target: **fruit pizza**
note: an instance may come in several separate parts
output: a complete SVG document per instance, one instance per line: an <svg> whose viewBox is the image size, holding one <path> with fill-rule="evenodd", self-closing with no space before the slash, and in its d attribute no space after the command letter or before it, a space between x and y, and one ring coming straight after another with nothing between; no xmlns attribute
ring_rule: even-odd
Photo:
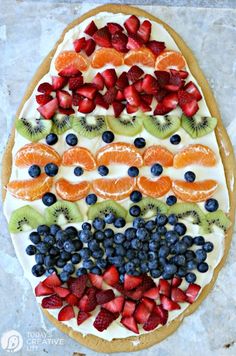
<svg viewBox="0 0 236 356"><path fill-rule="evenodd" d="M108 5L94 10L69 25L57 45L40 67L18 111L13 135L6 150L4 161L4 208L16 254L33 288L37 300L47 317L60 329L81 343L95 350L106 352L140 350L161 341L177 328L185 316L194 311L211 289L228 251L234 218L233 181L235 164L231 146L221 121L214 98L192 54L181 39L170 27L141 10L125 6Z"/></svg>

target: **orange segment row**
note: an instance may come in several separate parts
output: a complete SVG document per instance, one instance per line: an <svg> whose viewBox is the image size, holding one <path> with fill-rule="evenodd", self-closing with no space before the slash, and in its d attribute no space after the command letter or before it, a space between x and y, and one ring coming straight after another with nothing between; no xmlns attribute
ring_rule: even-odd
<svg viewBox="0 0 236 356"><path fill-rule="evenodd" d="M53 163L57 165L61 165L61 158L57 151L56 151L51 147L45 144L41 143L30 143L25 145L16 153L15 160L15 165L18 167L22 168L30 166L34 164L36 164L40 166L44 166L48 163Z"/></svg>
<svg viewBox="0 0 236 356"><path fill-rule="evenodd" d="M209 180L200 181L196 182L192 182L192 183L179 180L174 180L172 183L172 189L176 196L180 199L186 202L201 202L213 196L218 186L218 183L214 180L209 179Z"/></svg>
<svg viewBox="0 0 236 356"><path fill-rule="evenodd" d="M63 178L61 178L56 182L55 187L58 196L64 200L73 202L85 198L88 194L90 189L90 185L88 181L84 181L77 183L71 183L67 180Z"/></svg>
<svg viewBox="0 0 236 356"><path fill-rule="evenodd" d="M82 147L74 147L64 152L62 159L62 165L67 166L79 166L86 170L90 171L95 169L96 167L96 162L93 156L90 151L86 148Z"/></svg>
<svg viewBox="0 0 236 356"><path fill-rule="evenodd" d="M162 166L167 167L171 167L173 164L173 157L174 157L173 153L163 146L157 145L152 145L146 149L143 155L144 164L149 166L154 164L156 163L160 163Z"/></svg>
<svg viewBox="0 0 236 356"><path fill-rule="evenodd" d="M194 144L188 146L174 156L174 159L173 164L175 168L182 168L192 164L196 164L204 166L209 167L215 166L217 162L215 154L209 147L201 144Z"/></svg>

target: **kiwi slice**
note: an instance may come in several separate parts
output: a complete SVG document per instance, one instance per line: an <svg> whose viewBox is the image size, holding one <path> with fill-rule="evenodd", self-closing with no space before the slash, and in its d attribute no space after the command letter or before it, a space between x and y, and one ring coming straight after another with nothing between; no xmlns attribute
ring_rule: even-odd
<svg viewBox="0 0 236 356"><path fill-rule="evenodd" d="M21 118L17 120L15 125L16 129L19 134L27 139L32 142L36 142L47 136L50 132L51 130L52 124L51 120L45 120L41 118L28 119L24 118Z"/></svg>
<svg viewBox="0 0 236 356"><path fill-rule="evenodd" d="M169 208L168 213L169 214L175 214L178 218L183 219L189 218L193 224L195 224L200 225L205 231L206 227L206 222L205 215L196 203L177 203L175 204Z"/></svg>
<svg viewBox="0 0 236 356"><path fill-rule="evenodd" d="M49 207L45 209L45 218L48 225L56 224L61 225L69 223L78 222L82 221L84 219L83 218L80 211L78 207L75 203L63 201L57 201L56 203Z"/></svg>
<svg viewBox="0 0 236 356"><path fill-rule="evenodd" d="M75 117L75 115L72 119L72 127L75 131L81 135L90 139L91 139L102 134L106 129L106 124L105 117L103 116L96 116L88 115L90 116L79 117Z"/></svg>
<svg viewBox="0 0 236 356"><path fill-rule="evenodd" d="M145 116L143 120L143 124L146 130L152 135L161 139L164 139L168 137L178 130L180 126L180 119L176 116L167 115L165 116L156 116L148 115L150 116Z"/></svg>
<svg viewBox="0 0 236 356"><path fill-rule="evenodd" d="M214 117L197 116L189 117L182 115L181 119L181 123L184 130L193 138L201 137L206 135L214 130L217 124L217 119Z"/></svg>
<svg viewBox="0 0 236 356"><path fill-rule="evenodd" d="M107 116L107 122L109 127L117 134L127 136L134 136L140 132L141 132L142 128L142 120L140 117L124 115L120 117L116 118L113 116Z"/></svg>
<svg viewBox="0 0 236 356"><path fill-rule="evenodd" d="M139 206L141 210L140 217L145 218L147 219L157 215L159 213L166 214L168 210L168 208L166 204L154 198L146 197L147 198L143 198L140 202L132 204L130 207L134 206L135 205ZM127 220L130 221L131 221L135 218L128 214Z"/></svg>
<svg viewBox="0 0 236 356"><path fill-rule="evenodd" d="M62 134L67 131L67 130L71 128L71 126L70 117L66 115L61 114L57 114L53 116L52 121L52 132L58 134L58 135Z"/></svg>
<svg viewBox="0 0 236 356"><path fill-rule="evenodd" d="M9 223L9 231L12 233L17 233L19 232L31 230L44 223L44 219L42 215L36 210L30 206L29 205L25 205L25 206L19 208L14 211L11 215Z"/></svg>
<svg viewBox="0 0 236 356"><path fill-rule="evenodd" d="M207 213L206 215L206 219L208 226L208 231L211 232L212 232L212 226L215 225L221 229L225 232L226 232L231 225L231 222L224 212L222 210L218 210L216 211L211 213Z"/></svg>
<svg viewBox="0 0 236 356"><path fill-rule="evenodd" d="M116 217L121 217L126 218L127 213L126 209L116 202L111 200L108 200L103 202L97 203L89 208L88 213L88 218L89 220L93 220L94 218L99 217L104 218L105 216L106 215L112 212Z"/></svg>

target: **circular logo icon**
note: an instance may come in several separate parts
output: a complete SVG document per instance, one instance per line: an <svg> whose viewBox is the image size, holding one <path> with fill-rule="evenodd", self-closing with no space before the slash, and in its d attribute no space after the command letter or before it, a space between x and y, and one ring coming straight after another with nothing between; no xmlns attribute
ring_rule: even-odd
<svg viewBox="0 0 236 356"><path fill-rule="evenodd" d="M18 331L14 330L11 330L4 333L1 338L1 345L2 349L8 352L16 352L20 350L22 348L23 344L23 339L21 335Z"/></svg>

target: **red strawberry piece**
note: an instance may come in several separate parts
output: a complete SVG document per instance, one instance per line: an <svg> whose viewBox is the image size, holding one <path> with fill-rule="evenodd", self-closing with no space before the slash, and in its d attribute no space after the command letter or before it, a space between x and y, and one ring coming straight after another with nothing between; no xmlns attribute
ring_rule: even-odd
<svg viewBox="0 0 236 356"><path fill-rule="evenodd" d="M110 23L107 23L107 26L109 31L112 35L118 32L120 32L124 31L123 27L120 24L112 22L108 22Z"/></svg>
<svg viewBox="0 0 236 356"><path fill-rule="evenodd" d="M128 38L127 47L126 45L127 49L134 50L132 49L137 49L143 46L143 40L136 35L130 35Z"/></svg>
<svg viewBox="0 0 236 356"><path fill-rule="evenodd" d="M93 38L97 45L108 48L111 47L111 35L109 31L107 26L105 26L101 28L94 33Z"/></svg>
<svg viewBox="0 0 236 356"><path fill-rule="evenodd" d="M79 106L80 103L83 98L82 96L74 92L73 91L72 98L72 105L75 106Z"/></svg>
<svg viewBox="0 0 236 356"><path fill-rule="evenodd" d="M168 318L168 311L164 309L163 308L161 305L159 305L155 307L154 310L155 313L160 316L162 326L163 324L164 326L167 322Z"/></svg>
<svg viewBox="0 0 236 356"><path fill-rule="evenodd" d="M70 290L76 297L81 298L81 297L84 293L86 287L87 277L86 275L79 276L81 277L76 278L69 282L69 288Z"/></svg>
<svg viewBox="0 0 236 356"><path fill-rule="evenodd" d="M94 101L95 105L98 105L102 107L107 110L109 108L109 104L106 102L105 101L103 96L101 95L103 94L97 93L95 98Z"/></svg>
<svg viewBox="0 0 236 356"><path fill-rule="evenodd" d="M59 89L61 89L67 84L68 80L66 77L64 77L52 76L52 86L54 91L55 89L55 91Z"/></svg>
<svg viewBox="0 0 236 356"><path fill-rule="evenodd" d="M134 113L138 111L139 107L130 105L128 102L126 105L126 110L128 114L130 114Z"/></svg>
<svg viewBox="0 0 236 356"><path fill-rule="evenodd" d="M128 79L127 74L126 72L122 72L122 73L119 77L116 83L117 88L120 90L122 90L126 88L129 84L129 83Z"/></svg>
<svg viewBox="0 0 236 356"><path fill-rule="evenodd" d="M38 91L44 94L49 95L53 90L53 88L51 84L44 82L45 83L41 83L38 88Z"/></svg>
<svg viewBox="0 0 236 356"><path fill-rule="evenodd" d="M146 94L155 94L157 93L159 88L158 85L157 81L154 77L149 74L146 74L143 80L142 86L143 90Z"/></svg>
<svg viewBox="0 0 236 356"><path fill-rule="evenodd" d="M143 79L140 79L135 82L133 84L136 90L140 93L144 92L143 91L142 84L143 86Z"/></svg>
<svg viewBox="0 0 236 356"><path fill-rule="evenodd" d="M54 294L48 297L43 298L42 301L42 308L47 309L57 309L62 307L63 303L62 299L58 296Z"/></svg>
<svg viewBox="0 0 236 356"><path fill-rule="evenodd" d="M122 32L118 32L113 35L112 36L111 43L113 48L122 53L126 53L128 52L127 45L128 41L128 37L123 33Z"/></svg>
<svg viewBox="0 0 236 356"><path fill-rule="evenodd" d="M157 287L155 287L150 289L144 293L144 297L145 297L155 300L159 297L159 288Z"/></svg>
<svg viewBox="0 0 236 356"><path fill-rule="evenodd" d="M95 108L96 106L93 100L86 98L84 98L81 102L80 100L78 111L82 113L88 113L92 112Z"/></svg>
<svg viewBox="0 0 236 356"><path fill-rule="evenodd" d="M131 290L135 288L140 285L142 281L142 277L140 276L134 276L126 274L125 273L124 280L124 289L127 290Z"/></svg>
<svg viewBox="0 0 236 356"><path fill-rule="evenodd" d="M139 106L141 101L140 102L140 97L138 91L135 89L134 85L130 85L124 89L124 95L128 103L132 106Z"/></svg>
<svg viewBox="0 0 236 356"><path fill-rule="evenodd" d="M103 277L103 279L108 285L113 286L117 283L118 283L119 279L119 273L115 266L111 266L104 272Z"/></svg>
<svg viewBox="0 0 236 356"><path fill-rule="evenodd" d="M127 317L132 316L134 312L136 307L136 303L135 302L130 300L126 300L124 304L122 315L123 317Z"/></svg>
<svg viewBox="0 0 236 356"><path fill-rule="evenodd" d="M39 282L39 283L35 288L35 295L38 296L46 296L52 294L53 294L53 289L52 289L45 285L44 284L43 282Z"/></svg>
<svg viewBox="0 0 236 356"><path fill-rule="evenodd" d="M102 75L100 75L102 74L98 72L93 79L93 82L92 82L98 90L103 90L104 86L104 79Z"/></svg>
<svg viewBox="0 0 236 356"><path fill-rule="evenodd" d="M152 25L151 25L150 21L146 20L144 20L142 24L140 26L137 33L138 35L143 41L145 43L149 41L151 32Z"/></svg>
<svg viewBox="0 0 236 356"><path fill-rule="evenodd" d="M122 113L125 108L125 104L115 101L112 104L115 117L119 117L121 113Z"/></svg>
<svg viewBox="0 0 236 356"><path fill-rule="evenodd" d="M115 319L114 314L107 310L108 309L101 308L100 312L98 313L94 322L93 325L97 330L101 332L107 329L108 327Z"/></svg>
<svg viewBox="0 0 236 356"><path fill-rule="evenodd" d="M43 282L43 284L50 288L61 286L62 282L61 281L55 272L54 273L48 276Z"/></svg>
<svg viewBox="0 0 236 356"><path fill-rule="evenodd" d="M86 290L86 294L82 295L84 296L79 300L78 307L81 310L87 312L89 312L95 309L97 305L97 300L96 298L97 290L95 287L91 287Z"/></svg>
<svg viewBox="0 0 236 356"><path fill-rule="evenodd" d="M125 98L123 92L120 90L117 91L116 99L117 101L121 101L125 100Z"/></svg>
<svg viewBox="0 0 236 356"><path fill-rule="evenodd" d="M118 282L116 283L112 286L122 294L124 294L125 293L124 288L122 283Z"/></svg>
<svg viewBox="0 0 236 356"><path fill-rule="evenodd" d="M86 41L85 37L81 37L83 38L77 39L73 42L74 49L78 54L85 46Z"/></svg>
<svg viewBox="0 0 236 356"><path fill-rule="evenodd" d="M44 94L39 94L41 95L36 95L36 100L39 105L44 105L53 99L54 98L50 95Z"/></svg>
<svg viewBox="0 0 236 356"><path fill-rule="evenodd" d="M125 291L125 295L129 298L133 300L139 301L141 298L143 294L143 292L141 286L137 288L137 289L129 291Z"/></svg>
<svg viewBox="0 0 236 356"><path fill-rule="evenodd" d="M95 23L93 22L95 21L91 21L84 31L84 33L85 33L90 36L93 36L94 34L98 29Z"/></svg>
<svg viewBox="0 0 236 356"><path fill-rule="evenodd" d="M178 303L179 302L185 302L187 298L184 292L179 288L172 288L171 293L171 298L173 301Z"/></svg>
<svg viewBox="0 0 236 356"><path fill-rule="evenodd" d="M139 107L142 112L148 112L152 110L152 109L147 103L143 102L141 102Z"/></svg>
<svg viewBox="0 0 236 356"><path fill-rule="evenodd" d="M159 292L161 295L165 295L165 296L169 297L171 292L171 287L168 281L163 279L160 279L159 282Z"/></svg>
<svg viewBox="0 0 236 356"><path fill-rule="evenodd" d="M150 105L152 104L153 96L154 95L148 94L144 94L141 96L141 100L147 104Z"/></svg>
<svg viewBox="0 0 236 356"><path fill-rule="evenodd" d="M116 72L114 68L111 68L107 69L101 73L102 77L103 77L105 82L105 86L108 88L111 88L115 86L117 80L117 76Z"/></svg>
<svg viewBox="0 0 236 356"><path fill-rule="evenodd" d="M177 287L181 285L182 281L183 280L179 277L175 277L173 278L171 283L172 287Z"/></svg>
<svg viewBox="0 0 236 356"><path fill-rule="evenodd" d="M162 88L158 90L157 94L155 94L155 99L156 97L157 102L161 102L168 93L169 92L165 89Z"/></svg>
<svg viewBox="0 0 236 356"><path fill-rule="evenodd" d="M175 74L177 75L171 75L169 81L169 82L166 86L165 84L165 89L169 90L170 91L178 91L181 87L183 84L183 82L180 76L178 75L180 74Z"/></svg>
<svg viewBox="0 0 236 356"><path fill-rule="evenodd" d="M81 311L80 310L77 316L77 325L80 325L91 316L91 314L87 312Z"/></svg>
<svg viewBox="0 0 236 356"><path fill-rule="evenodd" d="M106 92L103 97L104 101L108 104L112 104L115 101L117 93L117 89L114 87L110 88L106 91Z"/></svg>
<svg viewBox="0 0 236 356"><path fill-rule="evenodd" d="M58 90L57 93L56 93L60 108L61 107L67 109L67 108L71 108L72 104L72 97L67 91L63 90Z"/></svg>
<svg viewBox="0 0 236 356"><path fill-rule="evenodd" d="M179 90L178 92L178 96L179 106L181 107L186 104L188 104L194 101L195 99L192 95L188 93L184 90Z"/></svg>
<svg viewBox="0 0 236 356"><path fill-rule="evenodd" d="M187 297L187 302L191 304L195 301L198 295L201 288L199 285L195 284L189 284L189 285L186 291L185 292L185 293Z"/></svg>
<svg viewBox="0 0 236 356"><path fill-rule="evenodd" d="M144 293L148 290L154 287L156 287L156 285L152 278L146 274L143 275L143 280L141 286L139 287L142 291L142 293Z"/></svg>
<svg viewBox="0 0 236 356"><path fill-rule="evenodd" d="M78 299L75 295L71 293L70 295L69 293L69 295L65 297L65 300L68 304L73 305L77 305L78 303Z"/></svg>
<svg viewBox="0 0 236 356"><path fill-rule="evenodd" d="M156 75L157 82L160 88L164 88L167 84L169 84L170 77L170 73L166 71L154 71L155 77Z"/></svg>
<svg viewBox="0 0 236 356"><path fill-rule="evenodd" d="M67 297L70 293L69 289L59 286L60 287L54 287L54 291L58 296L62 298L66 298L66 295Z"/></svg>
<svg viewBox="0 0 236 356"><path fill-rule="evenodd" d="M69 79L69 90L73 91L77 89L83 85L83 77L82 75L78 77L73 77Z"/></svg>
<svg viewBox="0 0 236 356"><path fill-rule="evenodd" d="M127 74L128 80L132 82L135 82L143 75L144 71L139 67L137 65L133 65L129 70Z"/></svg>
<svg viewBox="0 0 236 356"><path fill-rule="evenodd" d="M186 79L188 77L189 73L187 71L181 70L179 71L175 69L171 68L170 71L171 74L174 75L179 75L181 79Z"/></svg>
<svg viewBox="0 0 236 356"><path fill-rule="evenodd" d="M72 283L74 283L75 282L77 278L73 277L70 277L68 281L67 280L67 285L70 290L71 288Z"/></svg>
<svg viewBox="0 0 236 356"><path fill-rule="evenodd" d="M124 301L124 297L123 296L119 296L117 297L116 297L112 300L102 305L102 307L108 310L113 313L121 313L121 312L123 308Z"/></svg>
<svg viewBox="0 0 236 356"><path fill-rule="evenodd" d="M82 74L81 71L80 71L72 65L69 65L69 66L65 68L59 72L59 76L64 77L77 77L81 75Z"/></svg>
<svg viewBox="0 0 236 356"><path fill-rule="evenodd" d="M85 97L89 99L93 100L96 95L97 89L98 88L96 88L91 84L86 84L84 85L78 89L77 88L76 93Z"/></svg>
<svg viewBox="0 0 236 356"><path fill-rule="evenodd" d="M191 81L184 86L184 90L190 94L198 101L202 99L202 96L199 90L195 84Z"/></svg>
<svg viewBox="0 0 236 356"><path fill-rule="evenodd" d="M143 328L145 331L149 331L154 330L157 326L161 324L161 319L159 315L154 312L152 312L147 321L144 323Z"/></svg>
<svg viewBox="0 0 236 356"><path fill-rule="evenodd" d="M171 111L173 109L169 108L168 108L161 103L158 103L154 111L154 115L165 115Z"/></svg>
<svg viewBox="0 0 236 356"><path fill-rule="evenodd" d="M137 334L139 334L138 326L136 321L133 316L129 316L131 317L122 317L121 321L120 322L128 329L132 331Z"/></svg>
<svg viewBox="0 0 236 356"><path fill-rule="evenodd" d="M148 42L147 41L146 45L153 53L156 57L157 56L162 52L163 52L166 47L164 42L160 42L155 40L152 40Z"/></svg>
<svg viewBox="0 0 236 356"><path fill-rule="evenodd" d="M148 319L151 313L151 312L146 306L143 302L140 302L137 306L134 313L134 317L138 324L144 324Z"/></svg>
<svg viewBox="0 0 236 356"><path fill-rule="evenodd" d="M89 272L88 277L90 281L93 286L99 289L102 289L103 280L102 276L91 273L90 274Z"/></svg>
<svg viewBox="0 0 236 356"><path fill-rule="evenodd" d="M63 307L60 311L58 315L58 320L61 321L65 321L70 320L75 317L75 315L73 307L71 305L67 305Z"/></svg>
<svg viewBox="0 0 236 356"><path fill-rule="evenodd" d="M140 26L140 22L138 18L134 15L130 16L124 23L124 26L126 30L128 33L129 34L136 34Z"/></svg>
<svg viewBox="0 0 236 356"><path fill-rule="evenodd" d="M97 304L100 305L104 304L114 299L115 297L115 295L112 289L107 289L109 290L103 290L98 292L96 295Z"/></svg>
<svg viewBox="0 0 236 356"><path fill-rule="evenodd" d="M196 100L194 98L194 100L188 103L182 105L181 108L184 113L186 116L191 117L196 114L196 113L199 109L199 107Z"/></svg>
<svg viewBox="0 0 236 356"><path fill-rule="evenodd" d="M87 39L84 47L84 50L87 56L90 56L94 51L96 47L96 44L94 40L92 39L88 39L88 41Z"/></svg>
<svg viewBox="0 0 236 356"><path fill-rule="evenodd" d="M180 309L182 308L175 302L171 300L171 299L164 295L161 295L161 302L163 309L170 311Z"/></svg>
<svg viewBox="0 0 236 356"><path fill-rule="evenodd" d="M148 298L144 297L141 299L142 302L147 308L150 312L152 312L156 305L156 303L154 302L155 301Z"/></svg>
<svg viewBox="0 0 236 356"><path fill-rule="evenodd" d="M173 92L173 93L166 95L163 100L162 103L165 107L172 109L175 109L177 107L178 103L178 97L177 93Z"/></svg>

